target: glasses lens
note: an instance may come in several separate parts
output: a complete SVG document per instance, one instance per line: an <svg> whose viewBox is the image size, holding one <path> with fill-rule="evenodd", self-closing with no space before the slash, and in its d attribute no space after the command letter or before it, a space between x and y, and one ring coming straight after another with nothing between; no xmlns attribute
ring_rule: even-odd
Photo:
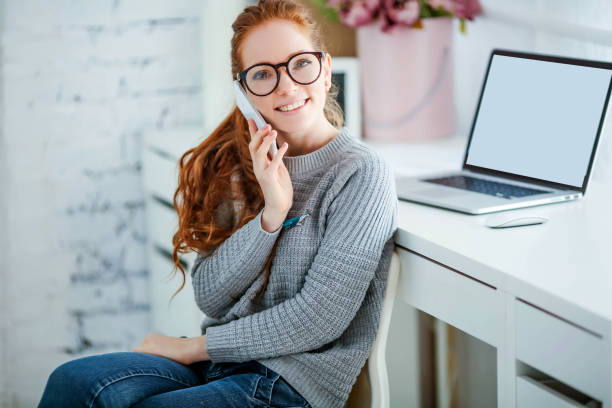
<svg viewBox="0 0 612 408"><path fill-rule="evenodd" d="M252 67L247 73L246 78L247 85L253 94L262 95L271 92L276 84L276 73L273 67L264 65Z"/></svg>
<svg viewBox="0 0 612 408"><path fill-rule="evenodd" d="M314 82L317 78L320 72L320 61L315 55L309 54L299 54L291 58L288 66L289 72L295 81L304 84L308 84Z"/></svg>

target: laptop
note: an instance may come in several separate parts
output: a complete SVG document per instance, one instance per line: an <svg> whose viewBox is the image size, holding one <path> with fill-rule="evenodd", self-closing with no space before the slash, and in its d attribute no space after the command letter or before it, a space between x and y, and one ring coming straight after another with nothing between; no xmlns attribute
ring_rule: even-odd
<svg viewBox="0 0 612 408"><path fill-rule="evenodd" d="M441 172L420 177L396 177L396 187L399 199L471 214L481 214L579 199L585 194L612 88L612 63L594 61L495 49L491 53L474 117L461 170Z"/></svg>

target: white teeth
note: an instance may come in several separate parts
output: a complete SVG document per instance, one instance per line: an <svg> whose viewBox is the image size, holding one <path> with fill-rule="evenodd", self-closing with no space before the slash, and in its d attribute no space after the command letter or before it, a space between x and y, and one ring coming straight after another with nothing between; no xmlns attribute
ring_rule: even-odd
<svg viewBox="0 0 612 408"><path fill-rule="evenodd" d="M278 108L279 110L284 111L288 111L293 110L300 107L304 105L306 100L302 100L302 101L294 103L294 104L282 106Z"/></svg>

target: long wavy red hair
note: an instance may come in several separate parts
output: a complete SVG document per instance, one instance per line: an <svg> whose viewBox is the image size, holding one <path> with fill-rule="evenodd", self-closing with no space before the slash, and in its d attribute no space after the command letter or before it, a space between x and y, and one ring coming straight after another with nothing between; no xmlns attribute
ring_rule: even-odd
<svg viewBox="0 0 612 408"><path fill-rule="evenodd" d="M183 279L182 285L173 295L171 299L185 287L185 272L181 264L180 255L193 251L205 257L245 224L257 216L265 204L262 191L254 173L249 149L250 135L247 121L236 106L230 113L212 133L199 145L185 152L179 160L179 171L178 186L174 196L174 205L178 214L178 230L173 237L173 273L180 269ZM243 41L254 28L272 19L283 19L295 23L308 35L315 50L326 51L318 27L304 6L292 0L260 0L257 5L245 8L232 25L234 33L231 42L231 76L228 80L235 78L236 74L243 70L241 55ZM325 102L324 114L328 121L339 130L343 125L343 112L336 100L338 88L332 83ZM216 210L227 200L243 203L233 218L239 220L234 226L221 225L215 217ZM258 296L264 292L268 282L271 264L276 248L275 244L265 266L266 280ZM232 187L232 176L237 177L238 185Z"/></svg>

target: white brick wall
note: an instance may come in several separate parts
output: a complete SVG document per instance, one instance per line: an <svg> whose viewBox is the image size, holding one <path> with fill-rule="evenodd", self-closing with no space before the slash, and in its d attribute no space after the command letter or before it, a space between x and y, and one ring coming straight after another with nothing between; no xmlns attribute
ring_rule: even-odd
<svg viewBox="0 0 612 408"><path fill-rule="evenodd" d="M149 286L145 252L144 196L141 185L141 135L151 129L202 125L200 38L200 0L101 0L84 2L69 0L0 0L0 187L0 310L4 313L0 320L0 407L31 407L37 405L49 374L59 364L81 356L116 351L127 351L137 345L149 331Z"/></svg>

